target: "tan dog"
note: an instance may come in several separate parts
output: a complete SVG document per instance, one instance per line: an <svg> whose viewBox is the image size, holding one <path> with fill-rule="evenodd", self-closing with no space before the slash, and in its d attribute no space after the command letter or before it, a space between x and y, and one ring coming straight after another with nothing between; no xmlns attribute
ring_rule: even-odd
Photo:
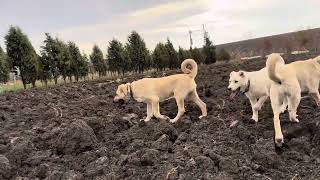
<svg viewBox="0 0 320 180"><path fill-rule="evenodd" d="M271 84L270 95L271 103L274 116L275 140L275 144L280 147L284 142L282 133L281 128L279 116L281 109L281 105L286 98L288 102L288 108L290 120L294 122L300 122L297 118L297 108L300 102L302 92L308 92L310 95L316 102L319 107L320 103L320 96L318 91L320 79L320 56L316 57L317 58L302 61L298 61L279 67L278 68L277 63L281 61L281 56L277 54L271 54L268 58L266 64L268 70L268 74L269 78L273 81Z"/></svg>
<svg viewBox="0 0 320 180"><path fill-rule="evenodd" d="M200 99L197 93L196 88L195 78L197 74L198 69L197 65L195 61L191 59L185 59L181 65L181 69L184 74L178 74L160 78L144 78L140 80L125 84L119 85L114 98L114 101L117 102L121 99L123 100L127 100L131 97L139 102L143 102L147 104L147 116L145 121L148 121L154 116L159 119L170 119L166 116L160 114L159 106L159 102L175 97L178 108L178 112L175 118L169 121L174 123L183 115L185 111L184 100L188 97L198 105L202 112L202 114L199 118L207 116L206 104ZM188 64L192 66L192 70L187 68Z"/></svg>

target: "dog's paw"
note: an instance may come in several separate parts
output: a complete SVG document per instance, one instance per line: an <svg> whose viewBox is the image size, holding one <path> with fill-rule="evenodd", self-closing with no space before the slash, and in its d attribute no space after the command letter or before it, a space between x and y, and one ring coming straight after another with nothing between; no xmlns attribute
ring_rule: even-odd
<svg viewBox="0 0 320 180"><path fill-rule="evenodd" d="M275 146L278 147L282 147L282 146L284 142L283 136L281 137L275 138Z"/></svg>
<svg viewBox="0 0 320 180"><path fill-rule="evenodd" d="M174 123L178 121L175 119L170 119L169 121L170 123Z"/></svg>
<svg viewBox="0 0 320 180"><path fill-rule="evenodd" d="M148 118L148 117L144 119L140 119L140 121L142 121L147 122L151 120L151 118Z"/></svg>
<svg viewBox="0 0 320 180"><path fill-rule="evenodd" d="M169 120L171 119L167 116L163 115L163 119L165 120Z"/></svg>
<svg viewBox="0 0 320 180"><path fill-rule="evenodd" d="M197 118L201 119L203 118L206 117L206 115L202 115Z"/></svg>
<svg viewBox="0 0 320 180"><path fill-rule="evenodd" d="M258 122L258 116L254 116L254 114L249 121L254 123Z"/></svg>
<svg viewBox="0 0 320 180"><path fill-rule="evenodd" d="M299 120L296 118L291 118L290 120L292 121L290 122L299 123Z"/></svg>
<svg viewBox="0 0 320 180"><path fill-rule="evenodd" d="M254 124L258 122L258 119L251 118L250 120L249 118L249 123L252 124Z"/></svg>
<svg viewBox="0 0 320 180"><path fill-rule="evenodd" d="M165 120L170 120L170 118L169 117L165 115L162 115L158 117L158 119Z"/></svg>

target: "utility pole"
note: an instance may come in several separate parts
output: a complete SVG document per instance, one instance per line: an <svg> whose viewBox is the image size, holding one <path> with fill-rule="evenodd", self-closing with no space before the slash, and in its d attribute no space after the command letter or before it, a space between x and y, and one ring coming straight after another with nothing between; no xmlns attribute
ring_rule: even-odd
<svg viewBox="0 0 320 180"><path fill-rule="evenodd" d="M190 49L192 49L193 45L192 33L198 31L202 31L199 29L195 30L191 30L193 31L189 30L190 46Z"/></svg>
<svg viewBox="0 0 320 180"><path fill-rule="evenodd" d="M190 42L190 49L192 49L193 42L192 37L192 32L193 31L189 30L189 34Z"/></svg>
<svg viewBox="0 0 320 180"><path fill-rule="evenodd" d="M203 32L204 42L205 45L206 41L207 36L208 38L208 33L205 29L205 24L203 24Z"/></svg>

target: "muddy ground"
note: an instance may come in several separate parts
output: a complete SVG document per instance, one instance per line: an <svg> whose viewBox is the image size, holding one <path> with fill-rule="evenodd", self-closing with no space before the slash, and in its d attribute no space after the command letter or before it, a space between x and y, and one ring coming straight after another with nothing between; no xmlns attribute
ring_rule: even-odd
<svg viewBox="0 0 320 180"><path fill-rule="evenodd" d="M207 103L208 111L208 117L198 121L200 111L194 103L188 102L185 115L175 124L153 119L147 123L138 121L146 116L146 105L132 101L125 104L116 104L112 102L117 83L96 82L78 83L46 89L33 89L0 95L0 179L14 179L25 180L44 179L51 180L66 179L75 180L94 179L98 180L107 179L216 179L249 179L273 180L284 179L320 179L320 127L319 123L320 115L319 109L311 98L307 97L303 99L299 107L300 124L289 123L287 114L281 115L283 131L285 136L285 146L281 149L275 149L273 141L274 133L270 103L268 100L260 113L260 121L256 124L250 123L251 109L249 102L243 95L235 101L230 103L227 87L229 73L233 70L256 70L264 66L265 60L249 60L238 63L231 63L201 66L196 80L198 84L198 92L201 98ZM173 118L177 111L174 99L161 103L161 113ZM236 125L230 128L230 124L237 121ZM131 81L139 77L135 77L123 81Z"/></svg>

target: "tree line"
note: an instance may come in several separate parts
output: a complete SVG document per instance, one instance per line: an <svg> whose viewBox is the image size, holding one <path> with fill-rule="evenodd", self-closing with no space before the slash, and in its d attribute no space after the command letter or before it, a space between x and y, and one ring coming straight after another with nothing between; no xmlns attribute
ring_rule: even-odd
<svg viewBox="0 0 320 180"><path fill-rule="evenodd" d="M47 85L48 81L54 81L56 85L61 77L65 82L72 81L72 77L76 81L87 78L89 73L96 74L100 77L105 76L108 72L112 74L124 74L128 72L143 73L147 70L154 69L161 71L167 69L173 69L180 68L180 64L184 59L191 58L195 60L200 64L210 64L216 62L216 50L214 45L208 36L205 39L205 43L202 49L196 48L186 50L180 47L176 51L169 37L165 43L159 42L153 51L148 50L142 37L136 31L132 31L128 37L126 43L122 43L116 39L110 41L106 50L106 55L104 58L103 51L96 45L94 44L92 52L89 56L81 53L79 47L73 42L65 42L57 37L52 37L49 33L45 33L46 37L40 49L40 53L37 54L28 37L19 27L11 26L5 37L6 53L0 46L0 82L5 83L9 78L10 69L18 66L22 82L25 89L27 84L31 84L35 88L35 83L38 79Z"/></svg>

